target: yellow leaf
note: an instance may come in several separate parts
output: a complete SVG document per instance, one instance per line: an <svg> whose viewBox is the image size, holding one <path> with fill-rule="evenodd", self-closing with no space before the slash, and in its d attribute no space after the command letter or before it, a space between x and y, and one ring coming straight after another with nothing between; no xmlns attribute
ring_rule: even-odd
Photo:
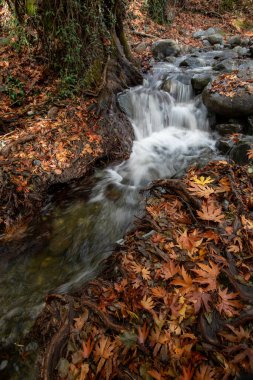
<svg viewBox="0 0 253 380"><path fill-rule="evenodd" d="M192 179L194 183L204 186L204 185L214 182L214 181L211 177L207 176L209 177L200 176L199 178L196 176L195 175Z"/></svg>

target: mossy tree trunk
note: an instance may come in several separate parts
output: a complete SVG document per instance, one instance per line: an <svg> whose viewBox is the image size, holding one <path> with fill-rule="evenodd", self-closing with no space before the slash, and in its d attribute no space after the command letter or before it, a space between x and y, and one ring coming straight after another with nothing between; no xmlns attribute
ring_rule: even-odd
<svg viewBox="0 0 253 380"><path fill-rule="evenodd" d="M28 14L37 31L38 37L47 60L52 67L60 72L63 81L66 85L79 90L88 95L95 96L106 94L105 88L111 92L118 91L127 86L141 82L141 76L131 61L131 53L124 32L123 22L125 15L125 0L10 0L14 6L18 20L22 23L28 18L23 16Z"/></svg>
<svg viewBox="0 0 253 380"><path fill-rule="evenodd" d="M147 4L148 6L148 11L151 18L156 22L160 24L163 24L167 22L166 9L168 2L168 0L148 0Z"/></svg>

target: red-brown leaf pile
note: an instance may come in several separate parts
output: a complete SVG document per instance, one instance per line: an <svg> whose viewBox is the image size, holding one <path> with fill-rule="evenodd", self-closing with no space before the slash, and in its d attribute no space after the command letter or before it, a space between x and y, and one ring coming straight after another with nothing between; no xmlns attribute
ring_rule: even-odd
<svg viewBox="0 0 253 380"><path fill-rule="evenodd" d="M88 283L82 291L74 296L51 296L48 300L47 307L37 323L41 323L51 317L51 331L47 331L47 337L60 326L65 326L67 321L70 329L65 341L66 349L62 351L63 340L58 340L59 332L49 339L49 347L58 355L55 362L53 357L42 366L42 377L49 373L52 379L159 379L233 379L242 371L253 372L253 334L252 330L253 306L253 208L252 200L253 180L246 167L233 166L226 162L217 161L202 169L192 169L184 180L162 180L155 183L149 190L146 206L146 214L138 223L137 229L126 237L124 246L109 259L101 277ZM63 315L60 320L52 318L56 308ZM57 371L50 371L57 365Z"/></svg>

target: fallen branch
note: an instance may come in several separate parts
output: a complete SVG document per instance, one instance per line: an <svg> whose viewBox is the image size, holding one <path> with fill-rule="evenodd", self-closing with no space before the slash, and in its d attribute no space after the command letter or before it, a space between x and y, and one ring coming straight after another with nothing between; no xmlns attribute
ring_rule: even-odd
<svg viewBox="0 0 253 380"><path fill-rule="evenodd" d="M19 138L13 141L8 144L0 151L0 155L7 157L10 151L17 146L21 144L24 144L33 140L36 138L36 135L28 135Z"/></svg>

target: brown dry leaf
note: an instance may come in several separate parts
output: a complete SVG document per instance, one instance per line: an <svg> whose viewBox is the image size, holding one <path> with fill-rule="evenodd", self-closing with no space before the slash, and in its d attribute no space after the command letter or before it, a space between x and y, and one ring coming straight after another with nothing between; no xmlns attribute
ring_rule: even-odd
<svg viewBox="0 0 253 380"><path fill-rule="evenodd" d="M196 371L194 378L194 380L214 380L216 378L215 375L215 369L209 366L204 364Z"/></svg>
<svg viewBox="0 0 253 380"><path fill-rule="evenodd" d="M209 265L207 265L202 263L198 263L198 266L202 269L192 269L192 270L198 277L193 280L193 282L207 286L205 289L207 291L211 291L216 289L217 288L217 284L216 282L218 274L219 276L220 271L218 265L217 265L211 261L209 261Z"/></svg>
<svg viewBox="0 0 253 380"><path fill-rule="evenodd" d="M140 344L144 344L149 334L150 327L149 329L146 324L146 323L146 321L142 327L138 326L138 341Z"/></svg>
<svg viewBox="0 0 253 380"><path fill-rule="evenodd" d="M154 297L159 298L165 298L168 294L165 288L159 287L160 286L153 288L152 287L151 291Z"/></svg>
<svg viewBox="0 0 253 380"><path fill-rule="evenodd" d="M220 314L224 314L228 317L230 318L234 316L235 315L239 315L239 311L242 307L242 304L236 299L238 295L238 293L228 293L228 289L227 288L223 290L219 289L218 293L219 295L219 302L216 306L217 311L218 310Z"/></svg>
<svg viewBox="0 0 253 380"><path fill-rule="evenodd" d="M144 309L149 310L149 311L153 309L155 305L154 304L153 299L152 301L152 297L149 297L145 295L143 299L140 302L140 303L143 307Z"/></svg>
<svg viewBox="0 0 253 380"><path fill-rule="evenodd" d="M190 182L191 187L188 187L188 190L194 194L192 195L196 195L201 198L206 198L206 199L210 197L210 195L214 193L214 189L210 188L211 187L201 185L194 183L192 183Z"/></svg>
<svg viewBox="0 0 253 380"><path fill-rule="evenodd" d="M248 159L253 159L253 148L247 151Z"/></svg>
<svg viewBox="0 0 253 380"><path fill-rule="evenodd" d="M245 329L241 326L240 325L238 329L230 325L225 326L228 327L233 333L234 334L223 332L222 332L218 334L224 337L224 338L230 342L235 343L240 343L243 339L247 340L251 338L251 334L250 331L244 330Z"/></svg>
<svg viewBox="0 0 253 380"><path fill-rule="evenodd" d="M89 371L89 364L85 363L86 364L82 364L81 368L81 372L80 376L78 380L85 380Z"/></svg>
<svg viewBox="0 0 253 380"><path fill-rule="evenodd" d="M198 216L203 220L211 221L220 223L224 220L225 216L226 215L222 214L222 210L221 207L217 206L213 201L209 202L208 201L202 203L201 211L197 211Z"/></svg>
<svg viewBox="0 0 253 380"><path fill-rule="evenodd" d="M104 365L106 361L106 360L110 359L113 355L113 351L115 347L115 345L111 340L109 337L102 336L98 343L96 345L94 353L94 358L97 363L98 361L97 369L96 373L98 374L100 372Z"/></svg>
<svg viewBox="0 0 253 380"><path fill-rule="evenodd" d="M230 180L226 177L222 178L221 178L219 182L219 186L215 189L216 194L217 193L230 192L231 190Z"/></svg>
<svg viewBox="0 0 253 380"><path fill-rule="evenodd" d="M194 285L193 284L193 280L191 276L187 274L187 273L184 267L182 265L181 272L182 279L178 279L178 278L171 281L171 284L179 286L184 289L180 290L182 293L183 294L187 293L193 290Z"/></svg>
<svg viewBox="0 0 253 380"><path fill-rule="evenodd" d="M192 254L197 251L198 248L201 244L203 240L203 239L200 238L199 233L197 230L194 230L194 231L190 233L190 231L188 234L187 228L181 235L177 237L177 240L179 248L184 249L191 253Z"/></svg>
<svg viewBox="0 0 253 380"><path fill-rule="evenodd" d="M171 278L180 271L180 269L178 265L177 266L173 260L171 260L167 263L163 263L162 267L161 268L158 272L159 276L165 280L167 280Z"/></svg>
<svg viewBox="0 0 253 380"><path fill-rule="evenodd" d="M82 356L86 359L88 359L93 349L94 345L94 341L89 337L86 343L82 342L82 348L83 348L82 352Z"/></svg>
<svg viewBox="0 0 253 380"><path fill-rule="evenodd" d="M203 306L206 312L210 312L211 310L209 303L211 302L212 298L211 294L208 293L203 291L202 290L200 287L199 289L195 291L188 294L187 297L189 300L189 301L193 303L195 314L198 314L202 306Z"/></svg>
<svg viewBox="0 0 253 380"><path fill-rule="evenodd" d="M162 376L161 375L158 371L154 370L150 370L149 372L148 370L148 374L152 376L152 378L154 378L156 380L162 380L166 379Z"/></svg>

